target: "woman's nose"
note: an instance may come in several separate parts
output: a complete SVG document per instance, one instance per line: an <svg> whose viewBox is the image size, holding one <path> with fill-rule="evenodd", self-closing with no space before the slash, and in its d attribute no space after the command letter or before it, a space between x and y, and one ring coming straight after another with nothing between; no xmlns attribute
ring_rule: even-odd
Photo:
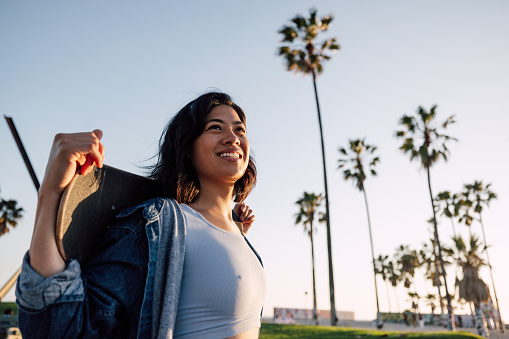
<svg viewBox="0 0 509 339"><path fill-rule="evenodd" d="M234 131L230 130L228 130L223 141L226 144L230 143L233 145L238 145L240 144L240 140L238 136Z"/></svg>

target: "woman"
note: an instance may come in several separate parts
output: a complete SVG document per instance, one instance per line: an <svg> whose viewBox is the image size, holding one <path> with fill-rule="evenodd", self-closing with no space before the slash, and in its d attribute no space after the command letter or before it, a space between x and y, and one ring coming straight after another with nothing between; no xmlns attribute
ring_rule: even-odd
<svg viewBox="0 0 509 339"><path fill-rule="evenodd" d="M255 218L243 203L256 181L256 169L252 160L245 127L246 121L244 113L227 95L220 93L207 93L186 105L169 123L161 138L158 160L152 171L151 177L161 183L168 198L153 199L119 213L116 224L110 227L95 256L82 269L75 259L65 263L56 247L54 230L60 196L78 169L85 175L96 165L101 168L104 157L104 148L100 141L103 132L56 135L40 191L33 236L29 252L25 257L16 292L19 309L19 323L24 337L82 338L159 338L257 338L266 284L260 259L243 234ZM242 203L235 207L244 221L244 230L240 230L232 220L232 200Z"/></svg>

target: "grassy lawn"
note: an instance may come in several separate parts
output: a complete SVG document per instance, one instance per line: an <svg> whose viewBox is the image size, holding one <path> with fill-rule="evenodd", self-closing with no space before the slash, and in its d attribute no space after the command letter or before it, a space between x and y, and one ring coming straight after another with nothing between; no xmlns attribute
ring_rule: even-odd
<svg viewBox="0 0 509 339"><path fill-rule="evenodd" d="M372 338L399 338L403 337L414 338L435 338L439 339L474 338L481 338L481 337L465 332L429 332L425 333L413 332L393 332L337 327L313 326L291 325L280 325L263 323L261 328L260 339L299 338L337 338L341 339Z"/></svg>

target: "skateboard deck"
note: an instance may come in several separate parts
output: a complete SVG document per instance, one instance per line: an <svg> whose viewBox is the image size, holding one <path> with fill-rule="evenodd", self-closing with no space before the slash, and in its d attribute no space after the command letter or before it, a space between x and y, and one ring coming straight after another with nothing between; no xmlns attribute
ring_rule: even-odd
<svg viewBox="0 0 509 339"><path fill-rule="evenodd" d="M57 217L56 232L56 240L58 249L61 255L65 260L76 259L82 264L86 263L95 253L96 247L110 226L114 224L116 215L125 209L152 198L164 196L162 188L153 180L109 166L103 165L102 169L95 167L93 171L86 175L76 174L72 181L65 189L61 199ZM242 233L243 227L237 214L232 211L233 218Z"/></svg>
<svg viewBox="0 0 509 339"><path fill-rule="evenodd" d="M72 181L66 188L61 199L57 217L56 234L57 245L60 253L64 259L76 259L84 264L95 252L95 247L104 235L108 227L114 223L116 215L124 209L155 197L163 196L162 189L153 180L105 165L101 168L95 167L93 171L87 175L76 174Z"/></svg>

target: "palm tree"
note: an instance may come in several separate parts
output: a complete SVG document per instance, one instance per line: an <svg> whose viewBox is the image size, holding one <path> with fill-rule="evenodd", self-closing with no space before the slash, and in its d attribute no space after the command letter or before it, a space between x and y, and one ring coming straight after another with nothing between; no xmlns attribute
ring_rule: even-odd
<svg viewBox="0 0 509 339"><path fill-rule="evenodd" d="M375 274L379 274L382 278L385 283L386 287L387 297L388 301L389 313L392 313L390 300L388 282L389 284L388 273L388 266L387 262L389 257L388 255L382 256L384 255L379 255L375 260Z"/></svg>
<svg viewBox="0 0 509 339"><path fill-rule="evenodd" d="M472 237L472 232L471 228L473 220L474 220L473 215L473 185L469 185L465 184L464 189L460 194L461 197L458 203L459 209L459 222L465 224L468 228L469 232L469 236Z"/></svg>
<svg viewBox="0 0 509 339"><path fill-rule="evenodd" d="M325 150L320 109L316 84L316 76L322 73L323 69L322 63L330 59L332 53L340 49L335 38L317 41L319 33L327 31L333 19L332 14L318 19L316 9L311 9L309 19L297 14L288 25L286 25L277 32L283 35L282 44L279 48L279 55L285 59L288 71L295 71L295 73L311 74L313 81L314 91L317 109L321 144L325 194L325 219L327 226L327 239L329 270L329 286L331 310L331 323L334 327L337 323L335 307L334 285L332 257L329 200L325 156Z"/></svg>
<svg viewBox="0 0 509 339"><path fill-rule="evenodd" d="M434 315L434 310L435 312L436 307L435 303L436 297L434 294L428 293L425 298L427 303L425 304L430 307L432 316Z"/></svg>
<svg viewBox="0 0 509 339"><path fill-rule="evenodd" d="M441 216L445 216L451 220L452 227L453 231L453 236L456 237L456 234L454 222L454 217L458 217L459 213L460 205L460 200L458 194L452 194L448 191L445 191L438 193L434 200L439 204L441 204L438 209L441 209Z"/></svg>
<svg viewBox="0 0 509 339"><path fill-rule="evenodd" d="M390 284L394 287L394 291L395 297L398 313L400 313L400 310L398 298L396 291L396 289L400 281L401 282L402 281L402 277L400 273L397 268L397 264L395 264L392 260L388 262L387 267L387 272L388 280L392 283Z"/></svg>
<svg viewBox="0 0 509 339"><path fill-rule="evenodd" d="M414 311L414 313L420 313L419 308L419 304L420 298L421 298L417 292L408 292L408 294L412 303L411 306L411 307Z"/></svg>
<svg viewBox="0 0 509 339"><path fill-rule="evenodd" d="M492 267L490 261L488 250L488 244L486 239L483 221L482 216L482 211L484 207L489 207L490 201L496 199L497 199L497 195L493 192L490 189L491 184L483 185L482 181L475 181L473 185L470 186L472 192L474 196L474 213L478 213L479 217L479 221L481 225L482 229L484 245L485 245L484 249L485 251L491 278L492 286L495 298L498 315L499 324L502 332L504 332L505 325L502 320L500 311L499 304L494 282L492 271Z"/></svg>
<svg viewBox="0 0 509 339"><path fill-rule="evenodd" d="M0 236L4 235L5 233L9 232L9 226L16 227L19 219L22 218L23 208L17 206L17 201L13 200L4 200L2 197L0 200Z"/></svg>
<svg viewBox="0 0 509 339"><path fill-rule="evenodd" d="M314 245L313 238L313 234L315 230L313 223L315 219L315 215L322 201L322 196L311 193L304 192L304 196L295 202L299 207L299 212L295 216L296 218L295 223L296 225L301 223L304 227L304 231L308 233L311 243L312 267L313 298L313 316L315 320L315 324L318 325L318 320L317 305L316 296L315 273Z"/></svg>
<svg viewBox="0 0 509 339"><path fill-rule="evenodd" d="M478 334L485 337L490 336L486 329L485 319L480 307L481 302L484 302L490 299L489 288L479 276L479 269L487 263L479 256L480 244L478 238L472 236L469 243L470 247L468 250L461 237L453 238L454 242L458 264L462 269L463 273L463 280L456 279L456 286L458 287L459 297L468 302L473 302L475 310Z"/></svg>
<svg viewBox="0 0 509 339"><path fill-rule="evenodd" d="M415 286L413 283L415 272L416 269L421 266L421 263L418 256L417 251L410 249L408 245L400 245L396 250L395 256L402 278L404 281L403 283L405 288L410 289L411 286L414 285L414 291L417 292Z"/></svg>
<svg viewBox="0 0 509 339"><path fill-rule="evenodd" d="M349 146L348 150L344 148L339 148L339 152L345 157L338 160L339 164L338 169L344 169L343 174L345 181L352 180L357 188L363 193L365 202L370 240L372 259L377 310L377 327L380 328L383 326L379 307L378 293L376 277L376 269L374 253L373 241L368 203L364 182L367 178L365 170L366 163L372 175L376 175L375 166L380 161L378 156L374 156L377 147L366 144L364 139L357 139L355 140L349 140Z"/></svg>
<svg viewBox="0 0 509 339"><path fill-rule="evenodd" d="M400 119L399 123L404 126L406 130L397 131L395 136L405 138L403 145L399 148L405 153L410 153L410 160L417 159L426 170L430 197L433 215L434 233L439 255L446 294L448 311L450 319L448 319L449 329L454 331L455 325L451 301L446 280L446 275L438 233L436 218L436 213L431 186L430 169L440 158L447 160L447 154L450 152L446 146L447 141L456 139L441 133L437 127L433 126L436 115L436 104L428 112L423 108L419 106L416 116L409 116L405 115ZM454 123L454 116L450 116L441 125L444 130L449 124Z"/></svg>
<svg viewBox="0 0 509 339"><path fill-rule="evenodd" d="M438 266L438 257L436 253L436 244L433 238L431 238L429 243L424 243L423 247L420 251L421 262L425 269L425 278L431 280L432 286L436 286L438 291L439 299L442 300L442 295L440 287L442 286L440 279L439 271ZM440 301L441 312L442 316L444 314L443 309L443 305ZM431 246L427 245L431 243Z"/></svg>

